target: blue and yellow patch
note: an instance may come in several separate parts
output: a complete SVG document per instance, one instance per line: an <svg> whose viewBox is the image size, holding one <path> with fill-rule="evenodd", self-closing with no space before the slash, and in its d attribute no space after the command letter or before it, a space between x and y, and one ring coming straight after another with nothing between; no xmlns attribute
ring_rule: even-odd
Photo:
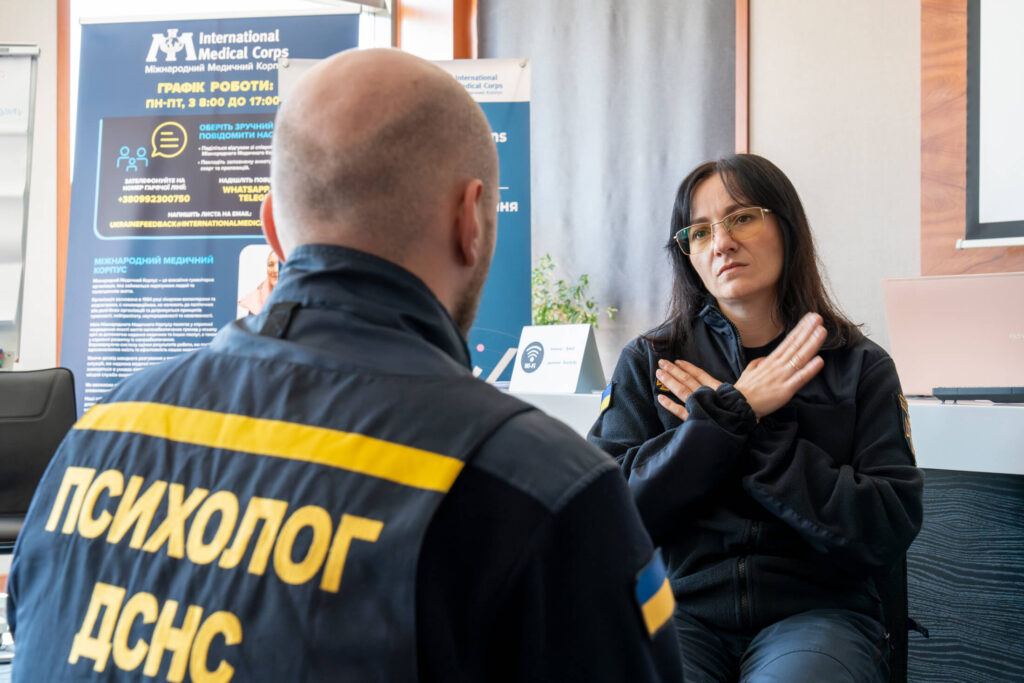
<svg viewBox="0 0 1024 683"><path fill-rule="evenodd" d="M901 421L905 439L911 455L916 465L916 453L912 441L911 426L908 403L903 394L897 394L897 401L899 408Z"/></svg>
<svg viewBox="0 0 1024 683"><path fill-rule="evenodd" d="M666 387L661 381L656 379L656 390L667 393L672 393L671 390Z"/></svg>
<svg viewBox="0 0 1024 683"><path fill-rule="evenodd" d="M675 606L674 598L661 555L659 550L655 550L653 557L637 574L635 593L636 600L649 635L652 636L671 619Z"/></svg>
<svg viewBox="0 0 1024 683"><path fill-rule="evenodd" d="M600 414L603 414L612 404L612 397L614 382L612 380L606 387L602 393L600 408Z"/></svg>

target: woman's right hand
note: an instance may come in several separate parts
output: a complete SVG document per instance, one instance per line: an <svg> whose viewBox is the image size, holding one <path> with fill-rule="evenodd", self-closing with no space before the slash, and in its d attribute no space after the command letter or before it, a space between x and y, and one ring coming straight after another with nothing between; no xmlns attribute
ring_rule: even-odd
<svg viewBox="0 0 1024 683"><path fill-rule="evenodd" d="M790 401L794 394L822 369L824 362L817 354L827 336L821 317L815 313L807 313L772 353L765 357L756 359L749 364L733 386L742 393L758 419L777 410Z"/></svg>

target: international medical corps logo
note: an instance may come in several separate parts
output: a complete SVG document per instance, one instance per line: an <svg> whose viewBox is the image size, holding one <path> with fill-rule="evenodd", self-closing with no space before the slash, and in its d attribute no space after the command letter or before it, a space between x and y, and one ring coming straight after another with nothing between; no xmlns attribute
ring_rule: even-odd
<svg viewBox="0 0 1024 683"><path fill-rule="evenodd" d="M157 52L163 52L165 56L164 61L169 62L177 61L178 52L185 51L185 61L195 61L197 57L192 38L193 32L187 32L180 34L178 28L171 28L167 30L166 35L157 33L152 34L152 40L148 54L145 62L157 62Z"/></svg>

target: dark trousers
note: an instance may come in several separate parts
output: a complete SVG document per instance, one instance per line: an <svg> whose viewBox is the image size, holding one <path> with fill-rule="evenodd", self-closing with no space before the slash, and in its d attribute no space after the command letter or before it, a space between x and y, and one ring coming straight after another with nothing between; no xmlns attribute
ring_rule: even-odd
<svg viewBox="0 0 1024 683"><path fill-rule="evenodd" d="M731 682L754 683L884 683L888 678L888 646L883 626L870 617L846 610L822 609L801 613L775 623L752 636L714 630L679 610L675 611L675 622L683 659L685 682L717 683Z"/></svg>

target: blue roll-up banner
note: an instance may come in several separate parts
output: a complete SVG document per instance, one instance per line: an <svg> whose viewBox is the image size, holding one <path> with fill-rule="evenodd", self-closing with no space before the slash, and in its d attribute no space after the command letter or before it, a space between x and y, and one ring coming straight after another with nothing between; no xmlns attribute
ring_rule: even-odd
<svg viewBox="0 0 1024 683"><path fill-rule="evenodd" d="M260 228L259 207L269 187L270 146L278 100L278 58L320 59L359 44L359 14L316 15L85 24L82 28L78 112L63 323L61 364L74 371L79 412L90 407L120 380L139 369L210 342L217 329L236 317L258 309L276 281L276 262L265 245Z"/></svg>
<svg viewBox="0 0 1024 683"><path fill-rule="evenodd" d="M437 62L467 88L487 116L498 151L500 170L500 197L496 246L489 276L484 288L475 322L468 339L475 374L491 382L506 381L511 377L516 350L522 328L531 324L531 287L530 120L530 64L526 59L483 59Z"/></svg>

